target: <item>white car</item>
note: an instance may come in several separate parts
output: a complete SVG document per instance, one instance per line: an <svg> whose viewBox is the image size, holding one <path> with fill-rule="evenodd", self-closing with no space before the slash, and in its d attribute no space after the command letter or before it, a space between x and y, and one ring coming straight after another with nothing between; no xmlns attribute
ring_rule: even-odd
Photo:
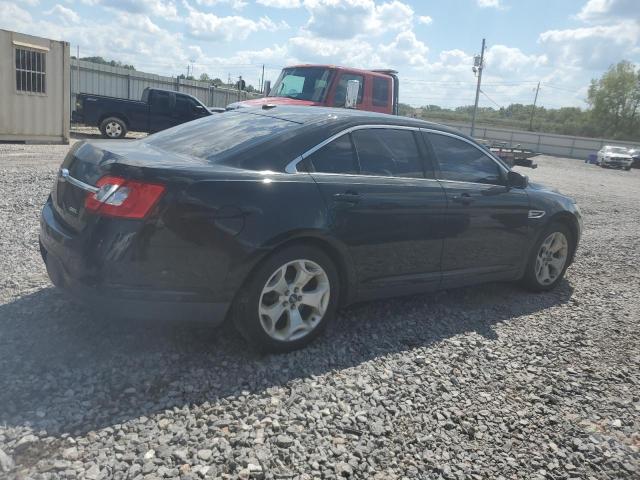
<svg viewBox="0 0 640 480"><path fill-rule="evenodd" d="M626 170L630 170L633 162L633 159L626 148L614 146L604 146L597 154L597 163L602 167L610 167L623 168Z"/></svg>

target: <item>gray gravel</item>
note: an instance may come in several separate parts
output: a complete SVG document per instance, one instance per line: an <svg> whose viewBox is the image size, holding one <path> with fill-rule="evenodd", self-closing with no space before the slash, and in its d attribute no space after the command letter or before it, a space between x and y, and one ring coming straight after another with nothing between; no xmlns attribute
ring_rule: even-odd
<svg viewBox="0 0 640 480"><path fill-rule="evenodd" d="M584 213L586 229L579 254L565 281L552 293L531 295L510 284L494 284L355 306L343 311L337 329L304 350L281 356L259 356L249 351L237 335L200 325L135 321L94 315L75 306L49 285L37 248L38 214L68 146L0 146L0 477L90 479L226 478L509 479L599 479L640 478L640 334L639 330L640 172L604 170L577 161L540 157L538 170L522 169L535 180L546 182L577 198Z"/></svg>

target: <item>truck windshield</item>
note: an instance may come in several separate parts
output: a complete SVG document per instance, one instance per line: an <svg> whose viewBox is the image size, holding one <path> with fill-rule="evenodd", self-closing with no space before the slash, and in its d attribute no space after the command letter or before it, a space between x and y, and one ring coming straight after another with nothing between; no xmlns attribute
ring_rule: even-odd
<svg viewBox="0 0 640 480"><path fill-rule="evenodd" d="M268 96L273 97L284 97L302 100L318 102L323 102L325 98L330 85L331 78L333 73L331 69L320 67L293 67L283 69L279 77L276 81Z"/></svg>

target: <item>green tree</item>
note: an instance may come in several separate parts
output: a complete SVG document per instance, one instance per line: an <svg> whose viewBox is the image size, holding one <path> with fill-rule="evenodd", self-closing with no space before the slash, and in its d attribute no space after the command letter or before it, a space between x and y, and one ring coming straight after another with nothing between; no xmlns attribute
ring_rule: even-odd
<svg viewBox="0 0 640 480"><path fill-rule="evenodd" d="M612 67L598 80L592 80L588 95L588 101L591 107L590 114L592 125L600 130L603 137L624 138L640 138L640 70L636 71L634 65L627 61L622 61Z"/></svg>

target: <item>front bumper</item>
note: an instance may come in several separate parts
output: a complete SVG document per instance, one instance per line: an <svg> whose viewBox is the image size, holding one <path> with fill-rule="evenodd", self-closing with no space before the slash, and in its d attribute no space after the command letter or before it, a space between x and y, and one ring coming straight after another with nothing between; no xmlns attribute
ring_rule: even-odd
<svg viewBox="0 0 640 480"><path fill-rule="evenodd" d="M75 235L57 219L49 200L43 209L40 221L40 251L52 283L64 291L73 299L101 312L128 318L173 319L204 321L214 324L222 324L230 306L231 301L208 298L202 291L179 289L172 289L150 285L127 285L110 283L100 268L88 261L86 255L87 247L81 234Z"/></svg>
<svg viewBox="0 0 640 480"><path fill-rule="evenodd" d="M626 160L604 159L602 160L601 161L601 165L608 166L608 167L627 168L631 167L633 163L633 159Z"/></svg>

